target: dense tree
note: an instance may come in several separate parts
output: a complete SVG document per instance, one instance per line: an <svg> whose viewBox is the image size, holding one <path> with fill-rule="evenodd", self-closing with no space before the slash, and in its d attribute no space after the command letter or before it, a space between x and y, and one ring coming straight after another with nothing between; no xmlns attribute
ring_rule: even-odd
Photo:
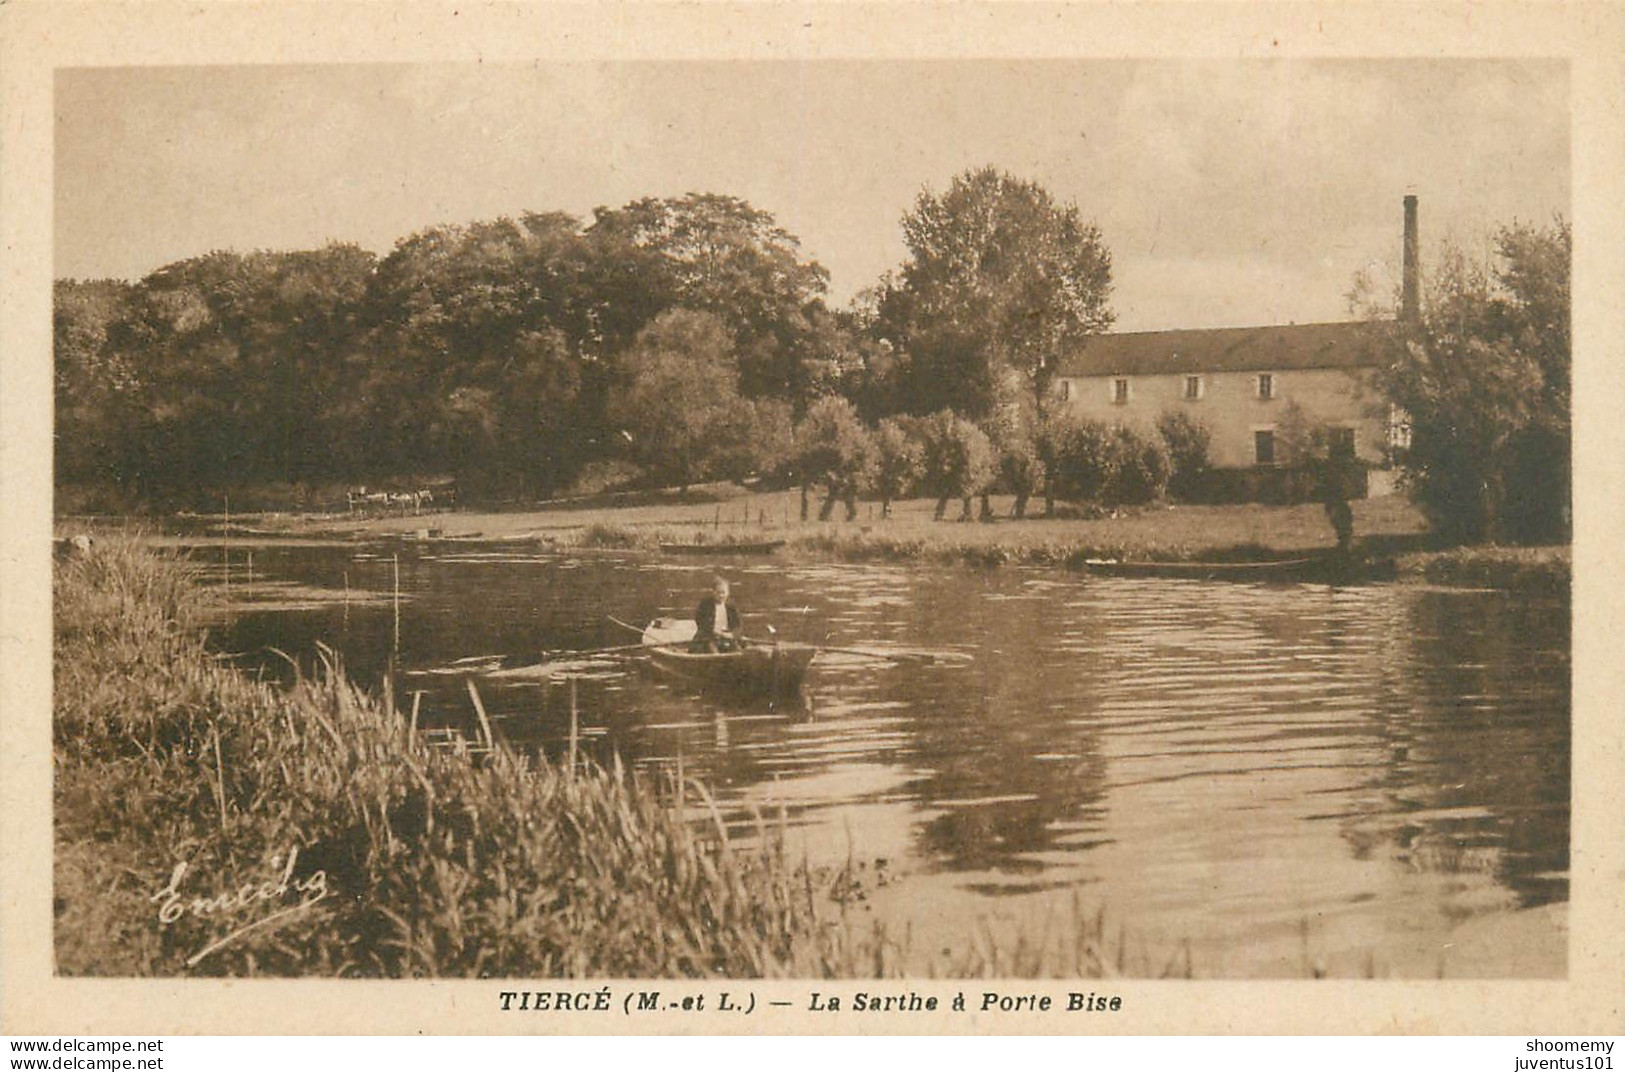
<svg viewBox="0 0 1625 1072"><path fill-rule="evenodd" d="M888 272L874 285L858 292L844 312L845 322L856 341L855 366L845 378L844 393L854 401L864 419L872 423L890 415L932 412L949 404L946 398L934 407L925 407L921 398L911 397L910 365L898 342L907 338L907 318L904 312L905 297L894 275Z"/></svg>
<svg viewBox="0 0 1625 1072"><path fill-rule="evenodd" d="M1110 505L1150 503L1161 499L1166 491L1171 469L1169 453L1159 436L1143 434L1130 425L1115 428L1112 446L1116 456L1113 478L1107 486L1105 500Z"/></svg>
<svg viewBox="0 0 1625 1072"><path fill-rule="evenodd" d="M859 490L869 479L875 460L869 436L851 403L843 398L827 397L813 403L796 429L795 466L803 489L820 483L827 488L826 499L820 510L819 520L829 520L837 501L845 503L849 522L857 517L856 497Z"/></svg>
<svg viewBox="0 0 1625 1072"><path fill-rule="evenodd" d="M372 256L352 246L336 245L317 251L241 254L217 252L164 267L121 293L118 311L106 329L103 356L126 377L117 409L106 410L104 420L132 429L120 462L130 484L162 496L195 499L199 490L250 481L302 481L321 475L332 463L321 411L325 395L340 388L344 353L356 342L358 305L373 264ZM71 346L58 359L72 364Z"/></svg>
<svg viewBox="0 0 1625 1072"><path fill-rule="evenodd" d="M1131 426L1113 426L1064 413L1052 414L1041 429L1042 450L1049 459L1050 478L1046 486L1046 495L1109 506L1147 503L1160 498L1165 493L1171 469L1169 454L1160 437L1145 434Z"/></svg>
<svg viewBox="0 0 1625 1072"><path fill-rule="evenodd" d="M795 426L792 406L786 401L768 398L746 399L741 397L729 407L723 417L724 429L714 476L743 482L752 476L778 480L795 464Z"/></svg>
<svg viewBox="0 0 1625 1072"><path fill-rule="evenodd" d="M920 421L917 425L921 441L922 489L937 499L935 517L939 520L944 517L949 498L962 499L961 520L969 520L972 514L972 498L987 489L996 475L996 458L987 436L979 427L949 410L943 410Z"/></svg>
<svg viewBox="0 0 1625 1072"><path fill-rule="evenodd" d="M1014 496L1012 515L1024 519L1031 496L1042 488L1046 479L1046 465L1040 441L1041 415L1033 399L1022 393L1013 373L1007 371L999 402L991 415L982 423L998 459L999 479L1005 490ZM992 515L985 492L983 499L983 517Z"/></svg>
<svg viewBox="0 0 1625 1072"><path fill-rule="evenodd" d="M358 397L370 468L390 472L450 468L463 484L547 493L577 470L603 432L581 397L595 359L591 298L582 289L580 242L568 217L530 215L520 222L505 218L461 227L437 227L403 239L379 265L368 292L369 335Z"/></svg>
<svg viewBox="0 0 1625 1072"><path fill-rule="evenodd" d="M881 502L881 517L890 517L892 501L909 494L921 478L923 471L922 445L918 435L911 426L912 422L905 418L887 418L880 421L873 435L874 463L872 486Z"/></svg>
<svg viewBox="0 0 1625 1072"><path fill-rule="evenodd" d="M831 336L821 319L828 272L814 262L802 260L798 239L777 225L772 215L739 198L714 194L691 194L677 199L644 198L617 209L598 209L588 234L601 254L608 253L619 285L601 289L612 302L637 298L709 313L719 318L732 334L739 365L741 391L748 397L767 396L793 398L805 393L811 371L803 364L825 360Z"/></svg>
<svg viewBox="0 0 1625 1072"><path fill-rule="evenodd" d="M922 192L902 223L909 254L899 282L884 288L876 299L875 330L907 355L909 392L917 413L943 404L975 420L988 416L996 402L1001 372L1017 372L1039 412L1043 410L1059 360L1086 337L1110 327L1110 255L1096 226L1084 222L1076 206L1059 204L1043 187L987 167L957 175L943 193Z"/></svg>
<svg viewBox="0 0 1625 1072"><path fill-rule="evenodd" d="M1396 452L1412 493L1441 536L1460 541L1567 539L1571 490L1570 227L1560 220L1546 228L1517 224L1499 231L1493 265L1474 263L1459 250L1447 249L1432 271L1429 299L1415 320L1396 320L1382 345L1385 360L1379 386L1408 419L1410 441Z"/></svg>
<svg viewBox="0 0 1625 1072"><path fill-rule="evenodd" d="M1118 441L1113 429L1103 423L1077 417L1068 412L1048 416L1044 426L1045 452L1050 458L1050 479L1046 486L1046 496L1082 501L1105 502L1117 478L1121 457L1117 448Z"/></svg>
<svg viewBox="0 0 1625 1072"><path fill-rule="evenodd" d="M1211 467L1211 432L1203 422L1181 409L1165 411L1157 420L1157 430L1168 452L1171 470L1168 485L1169 494L1184 501L1193 501L1201 496L1205 478Z"/></svg>
<svg viewBox="0 0 1625 1072"><path fill-rule="evenodd" d="M344 362L360 344L361 303L375 262L373 255L352 245L332 245L320 250L250 255L242 264L221 317L241 339L237 394L261 397L253 419L260 429L254 437L259 450L245 461L246 471L285 481L312 481L333 472L333 450L346 431L326 413L328 400L351 389Z"/></svg>
<svg viewBox="0 0 1625 1072"><path fill-rule="evenodd" d="M784 469L791 454L793 418L818 399L858 392L874 342L855 333L853 317L824 306L825 273L771 217L734 197L694 195L598 210L589 226L564 213L536 213L423 230L403 239L381 260L350 245L287 253L212 253L162 267L135 284L61 282L56 295L59 479L122 487L136 497L211 503L229 485L259 482L390 482L448 473L474 494L543 496L572 481L589 461L606 461L626 448L622 431L642 434L633 451L660 473L742 476ZM676 426L689 420L705 434L686 437Z"/></svg>
<svg viewBox="0 0 1625 1072"><path fill-rule="evenodd" d="M58 482L97 482L111 490L128 491L130 455L138 448L140 414L139 381L125 354L108 346L109 331L121 316L131 288L126 282L109 280L87 281L61 280L54 286L53 327L55 362L55 465Z"/></svg>
<svg viewBox="0 0 1625 1072"><path fill-rule="evenodd" d="M657 479L683 487L714 476L738 446L741 434L748 431L750 421L744 419L730 332L714 315L697 312L672 310L660 316L640 334L622 361L621 379L611 391L610 417L628 443L631 456Z"/></svg>

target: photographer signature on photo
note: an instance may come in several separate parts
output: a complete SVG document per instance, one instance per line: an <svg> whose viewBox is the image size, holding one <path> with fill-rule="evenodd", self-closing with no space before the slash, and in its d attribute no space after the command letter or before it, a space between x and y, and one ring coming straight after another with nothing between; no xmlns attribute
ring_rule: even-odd
<svg viewBox="0 0 1625 1072"><path fill-rule="evenodd" d="M299 850L296 845L288 851L279 876L274 880L230 884L227 889L212 896L204 894L190 895L182 892L182 885L188 874L189 864L183 860L176 864L166 884L150 900L158 904L157 917L160 927L166 927L188 916L204 920L236 915L248 909L262 906L278 910L238 927L188 958L185 966L193 967L208 955L248 932L307 909L328 897L330 892L325 871L318 869L303 877L293 878ZM286 904L290 890L299 896L297 903ZM280 854L270 858L274 867L282 858Z"/></svg>

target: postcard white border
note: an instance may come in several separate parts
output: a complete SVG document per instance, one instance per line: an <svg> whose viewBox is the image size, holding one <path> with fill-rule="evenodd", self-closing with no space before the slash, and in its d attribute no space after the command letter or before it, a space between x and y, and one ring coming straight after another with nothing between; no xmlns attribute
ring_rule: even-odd
<svg viewBox="0 0 1625 1072"><path fill-rule="evenodd" d="M619 1033L1124 1033L1617 1033L1625 1021L1625 792L1625 697L1618 653L1625 617L1616 600L1625 434L1618 412L1625 391L1625 232L1620 205L1625 204L1625 9L1612 5L1525 6L1478 3L1411 5L1041 4L431 4L333 3L75 4L17 1L0 6L0 452L0 501L4 502L0 621L0 1029L7 1033L594 1034ZM50 340L53 71L70 66L714 58L908 58L965 57L1560 57L1572 62L1574 170L1576 463L1574 785L1569 973L1566 981L1444 982L1112 982L1126 1009L1116 1016L927 1014L903 1018L808 1013L769 1020L683 1013L637 1018L517 1015L498 1010L499 982L68 980L52 975L50 780ZM851 994L874 983L738 983L728 986L804 1003L810 991ZM998 988L1061 994L1079 984L1012 982ZM666 994L715 992L716 983L660 981ZM914 983L921 992L981 991L983 983Z"/></svg>

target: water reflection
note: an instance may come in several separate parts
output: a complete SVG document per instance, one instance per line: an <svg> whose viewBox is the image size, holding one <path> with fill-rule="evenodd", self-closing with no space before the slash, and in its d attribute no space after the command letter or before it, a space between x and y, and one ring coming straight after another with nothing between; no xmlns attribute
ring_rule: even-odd
<svg viewBox="0 0 1625 1072"><path fill-rule="evenodd" d="M728 704L647 678L623 656L595 658L574 668L579 749L604 764L617 757L637 768L683 767L710 784L728 821L747 837L760 816L784 814L816 861L885 857L916 927L958 927L981 905L1020 906L1048 891L1085 889L1152 941L1189 942L1210 974L1294 974L1312 944L1320 957L1384 951L1409 971L1402 950L1446 948L1461 921L1567 900L1569 765L1569 629L1567 604L1518 602L1498 594L1395 587L1262 586L1171 580L1103 580L1032 570L950 571L862 565L728 563L750 629L774 623L786 637L850 647L890 645L969 654L969 660L899 661L828 653L813 665L811 709ZM606 621L687 612L717 567L619 555L566 557L468 551L398 558L405 603L398 638L388 605L245 614L216 638L229 651L311 651L317 639L336 644L364 682L397 666L406 690L422 691L422 724L469 727L469 702L460 677L427 673L468 657L603 647L628 639ZM558 753L570 736L569 682L481 683L499 732L518 745ZM329 548L260 552L257 568L308 584L389 590L397 563Z"/></svg>

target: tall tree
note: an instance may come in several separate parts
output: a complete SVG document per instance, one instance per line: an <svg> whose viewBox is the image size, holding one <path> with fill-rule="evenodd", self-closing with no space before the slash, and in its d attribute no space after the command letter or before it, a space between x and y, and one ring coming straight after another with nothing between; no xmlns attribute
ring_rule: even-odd
<svg viewBox="0 0 1625 1072"><path fill-rule="evenodd" d="M198 493L210 501L219 485L245 481L369 480L451 471L467 491L544 494L572 479L585 462L614 452L611 393L617 392L624 427L628 391L651 379L650 348L664 337L646 335L661 317L680 311L708 318L709 328L664 351L669 372L684 363L726 403L696 461L708 473L741 475L778 466L787 458L793 418L816 399L846 393L864 362L865 342L822 302L827 275L768 214L735 197L694 195L598 210L590 227L566 213L539 213L427 229L402 239L382 261L350 245L298 252L216 252L168 265L133 285L63 283L57 294L60 461L63 476L126 482L143 491ZM726 367L694 369L699 350L720 358Z"/></svg>
<svg viewBox="0 0 1625 1072"><path fill-rule="evenodd" d="M1380 342L1385 358L1378 385L1408 419L1409 441L1396 451L1411 491L1441 535L1458 541L1562 539L1568 537L1571 475L1570 227L1559 219L1546 228L1517 224L1499 230L1494 264L1474 263L1458 249L1448 248L1429 275L1434 284L1418 318L1397 320Z"/></svg>
<svg viewBox="0 0 1625 1072"><path fill-rule="evenodd" d="M103 356L125 374L134 439L126 456L126 476L146 492L197 499L202 490L245 481L302 481L322 476L333 467L321 410L357 332L356 309L374 262L371 255L353 246L335 245L316 251L236 253L215 252L162 267L123 292L116 317L107 327Z"/></svg>
<svg viewBox="0 0 1625 1072"><path fill-rule="evenodd" d="M131 285L117 280L57 280L53 290L53 331L55 402L55 468L58 482L94 482L128 491L130 454L137 448L136 429L139 416L139 381L126 356L108 346L109 331L122 314Z"/></svg>
<svg viewBox="0 0 1625 1072"><path fill-rule="evenodd" d="M909 356L911 389L919 413L941 402L974 419L985 418L994 406L1002 370L1018 372L1041 413L1060 359L1085 337L1110 327L1111 258L1097 226L1085 222L1075 204L1060 204L1041 186L985 166L956 176L943 193L922 192L902 223L910 256L897 285L888 289L879 299L879 331Z"/></svg>
<svg viewBox="0 0 1625 1072"><path fill-rule="evenodd" d="M739 366L741 391L746 395L791 398L803 393L808 375L801 362L822 359L829 343L821 340L818 321L828 277L822 266L802 258L798 239L775 223L773 216L736 197L705 193L676 198L644 198L616 210L598 208L588 236L614 257L615 299L674 305L715 315L731 332Z"/></svg>
<svg viewBox="0 0 1625 1072"><path fill-rule="evenodd" d="M281 481L308 481L333 475L333 462L347 431L328 412L332 401L350 390L344 362L360 344L360 304L376 262L372 254L353 245L337 243L319 250L250 254L240 262L241 273L216 303L223 322L236 334L241 349L237 393L260 398L252 419L264 429L255 438L260 450L248 469Z"/></svg>
<svg viewBox="0 0 1625 1072"><path fill-rule="evenodd" d="M368 296L371 327L358 423L369 431L368 455L373 468L388 473L450 467L465 484L522 493L550 492L582 464L600 428L581 398L599 347L579 228L569 216L532 214L519 221L504 218L460 227L437 227L405 238L379 265Z"/></svg>

